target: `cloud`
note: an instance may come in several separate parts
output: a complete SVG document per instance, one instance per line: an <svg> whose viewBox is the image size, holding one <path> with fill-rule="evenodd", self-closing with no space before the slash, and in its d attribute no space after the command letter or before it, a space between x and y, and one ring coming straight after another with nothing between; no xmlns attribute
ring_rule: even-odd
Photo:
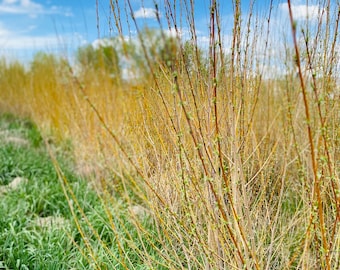
<svg viewBox="0 0 340 270"><path fill-rule="evenodd" d="M189 32L188 28L184 27L177 28L177 31L175 27L172 27L164 30L163 30L165 34L166 35L170 37L178 37L184 39L190 39L190 30Z"/></svg>
<svg viewBox="0 0 340 270"><path fill-rule="evenodd" d="M134 12L134 17L137 18L138 18L155 19L157 14L157 10L152 8L145 8L141 7L139 10L135 11Z"/></svg>
<svg viewBox="0 0 340 270"><path fill-rule="evenodd" d="M4 27L3 26L0 22L0 37L1 39L9 35L10 35L10 31Z"/></svg>
<svg viewBox="0 0 340 270"><path fill-rule="evenodd" d="M72 14L69 10L65 9L55 6L49 7L49 8L42 5L31 0L2 0L0 3L0 14L9 14L16 15L14 14L20 15L24 14L28 15L32 17L36 16L39 14L63 14L66 16L71 16Z"/></svg>
<svg viewBox="0 0 340 270"><path fill-rule="evenodd" d="M60 41L58 37L54 35L40 36L27 36L23 35L25 36L12 36L5 41L0 45L2 45L2 49L12 50L33 49L42 49L51 47L55 48L56 47L62 47L61 41Z"/></svg>
<svg viewBox="0 0 340 270"><path fill-rule="evenodd" d="M55 34L37 35L30 35L29 30L36 27L34 25L28 26L28 31L24 31L19 33L12 31L0 23L0 53L6 51L34 50L51 49L58 49L64 47L65 44L74 42L76 37L76 33L71 34L67 34L59 36ZM81 35L78 39L82 39Z"/></svg>
<svg viewBox="0 0 340 270"><path fill-rule="evenodd" d="M310 20L317 20L322 12L324 10L317 5L310 5L302 4L296 3L298 4L291 4L292 11L294 20L307 20L307 18ZM288 3L282 3L278 5L280 10L281 11L286 14L290 14L289 13Z"/></svg>
<svg viewBox="0 0 340 270"><path fill-rule="evenodd" d="M35 50L53 49L53 50L62 48L71 41L76 42L78 41L74 35L68 34L58 35L48 30L48 25L46 21L31 20L31 18L35 18L40 15L49 14L59 14L63 16L71 16L70 8L58 6L41 4L34 0L0 0L0 54L5 55L9 52L13 52L17 53L20 51L31 52ZM27 14L28 18L24 16L22 16Z"/></svg>
<svg viewBox="0 0 340 270"><path fill-rule="evenodd" d="M104 38L102 39L97 39L93 41L91 45L92 45L93 48L97 49L101 47L108 47L112 46L114 47L116 45L114 41L111 39Z"/></svg>
<svg viewBox="0 0 340 270"><path fill-rule="evenodd" d="M19 0L21 1L15 0L3 0L0 5L0 13L15 14L33 14L42 13L44 10L43 6L37 3L33 2L29 0Z"/></svg>

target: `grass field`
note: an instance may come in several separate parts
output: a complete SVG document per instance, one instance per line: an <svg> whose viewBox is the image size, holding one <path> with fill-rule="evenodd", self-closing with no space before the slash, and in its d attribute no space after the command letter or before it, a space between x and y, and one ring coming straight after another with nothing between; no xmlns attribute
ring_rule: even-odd
<svg viewBox="0 0 340 270"><path fill-rule="evenodd" d="M262 65L271 63L270 49L274 49L268 38L272 19L268 8L266 24L253 27L258 21L255 15L242 20L239 1L235 0L231 48L224 48L217 2L211 1L209 48L204 51L197 43L194 25L189 23L194 13L188 9L183 13L190 25L190 42L181 39L180 32L174 37L149 29L140 30L138 37L128 40L123 36L112 39L118 44L115 49L86 47L79 50L77 69L65 59L44 53L36 55L29 68L25 69L21 63L0 61L0 112L30 118L37 127L22 120L1 118L7 130L16 130L29 141L28 145L2 144L2 184L7 184L19 176L29 179L24 186L0 196L3 214L1 223L2 261L9 267L15 268L17 264L40 263L49 255L52 261L58 260L61 250L66 250L72 259L65 261L65 268L122 269L339 269L340 231L340 143L339 42L338 38L339 8L331 10L329 3L319 2L327 14L328 20L319 19L312 29L308 21L299 24L291 18L291 42L282 41L281 66L284 70L276 76L266 76ZM36 218L60 216L70 225L50 230L34 224ZM123 77L118 55L131 61L130 70L136 76L129 80ZM35 259L39 247L54 246L48 254ZM176 25L175 16L170 16L169 29ZM170 15L176 12L169 3L165 7ZM137 23L132 16L130 23ZM164 41L153 44L152 40Z"/></svg>
<svg viewBox="0 0 340 270"><path fill-rule="evenodd" d="M109 208L102 203L94 189L89 187L88 182L71 172L72 164L70 153L67 147L51 146L53 150L73 192L72 196L77 200L77 204L71 205L64 192L51 158L35 125L30 121L17 118L7 114L0 116L0 240L0 269L88 269L92 268L109 269L145 269L144 263L139 257L140 241L152 254L153 247L139 237L134 227L125 217L129 211L126 203L121 199L110 198L112 203ZM152 235L151 224L149 219L142 207L137 205L129 210L138 217L146 228L151 228L147 231ZM129 254L128 258L123 258L119 250L119 245L124 246L124 253ZM111 221L106 218L107 211L111 212ZM112 225L118 226L115 234L112 229ZM92 246L92 252L86 249L87 244ZM157 262L161 264L162 260L158 257ZM84 229L78 231L78 226ZM156 259L157 253L153 252ZM97 263L93 262L94 257Z"/></svg>

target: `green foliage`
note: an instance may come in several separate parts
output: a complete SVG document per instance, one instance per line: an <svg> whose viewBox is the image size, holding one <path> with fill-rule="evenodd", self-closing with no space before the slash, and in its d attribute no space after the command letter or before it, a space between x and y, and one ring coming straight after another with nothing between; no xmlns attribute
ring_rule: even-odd
<svg viewBox="0 0 340 270"><path fill-rule="evenodd" d="M117 50L111 45L100 45L96 48L90 44L79 48L76 56L77 60L81 67L83 71L93 71L97 72L101 70L109 74L112 78L117 80L121 78L121 72L118 54Z"/></svg>
<svg viewBox="0 0 340 270"><path fill-rule="evenodd" d="M190 41L184 41L184 43L182 46L182 51L183 49L182 56L182 62L181 64L189 73L191 75L197 74L199 71L200 77L201 75L200 80L208 81L208 65L209 59L204 55L204 51L200 48L195 45Z"/></svg>

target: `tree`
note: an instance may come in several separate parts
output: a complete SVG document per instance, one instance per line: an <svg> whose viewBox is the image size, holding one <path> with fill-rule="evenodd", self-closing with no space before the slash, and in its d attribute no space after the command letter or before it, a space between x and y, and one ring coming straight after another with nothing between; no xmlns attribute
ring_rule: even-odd
<svg viewBox="0 0 340 270"><path fill-rule="evenodd" d="M77 60L80 65L83 72L91 71L99 72L101 71L107 74L113 79L117 80L121 78L121 71L119 57L117 51L112 44L108 43L100 43L95 47L91 44L79 48L76 56Z"/></svg>

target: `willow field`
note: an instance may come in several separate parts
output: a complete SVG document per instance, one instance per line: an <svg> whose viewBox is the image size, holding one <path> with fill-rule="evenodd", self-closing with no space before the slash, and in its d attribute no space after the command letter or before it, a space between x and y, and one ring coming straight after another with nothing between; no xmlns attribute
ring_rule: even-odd
<svg viewBox="0 0 340 270"><path fill-rule="evenodd" d="M155 7L159 28L148 28L139 24L132 12L130 0L125 0L126 11L119 10L117 1L111 1L111 23L100 27L116 27L117 35L104 39L95 46L89 45L78 48L73 60L44 52L36 54L28 67L18 61L0 60L0 112L19 121L32 121L39 138L19 150L0 148L35 157L36 163L21 170L28 181L24 190L0 194L3 209L12 204L8 196L25 196L25 191L38 197L39 191L32 191L32 178L44 177L45 197L41 198L41 207L23 210L26 204L19 204L21 230L6 239L8 245L22 236L29 244L20 247L23 251L48 243L51 252L42 262L52 262L50 268L103 269L340 269L340 145L339 30L340 6L338 1L318 1L319 14L316 20L297 20L289 0L285 37L280 38L275 13L276 1L269 1L267 12L259 14L251 4L246 13L241 13L241 1L232 1L232 18L221 17L219 1L210 0L207 46L203 46L197 37L194 1L167 1ZM13 247L0 252L0 260L11 269L44 269L40 259L28 252L20 253ZM37 215L43 217L56 215L70 222L34 241L36 234L24 224ZM3 185L8 185L17 175L6 169L0 176ZM128 36L120 26L127 22L137 30L137 34ZM51 177L29 172L41 163ZM0 224L2 242L10 224L3 219ZM166 16L168 25L162 25L158 14ZM66 249L69 260L59 256ZM47 208L42 202L52 200ZM6 219L16 221L15 214ZM188 31L183 34L183 23ZM18 268L24 264L29 268Z"/></svg>

